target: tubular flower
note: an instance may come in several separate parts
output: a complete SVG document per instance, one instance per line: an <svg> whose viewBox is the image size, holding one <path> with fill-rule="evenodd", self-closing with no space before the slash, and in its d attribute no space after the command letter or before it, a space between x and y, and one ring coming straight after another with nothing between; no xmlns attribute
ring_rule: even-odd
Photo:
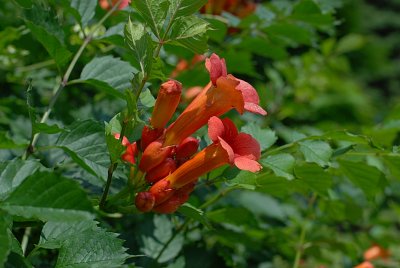
<svg viewBox="0 0 400 268"><path fill-rule="evenodd" d="M209 121L209 135L213 143L205 148L188 161L183 164L172 173L152 186L149 191L155 196L155 207L173 196L177 189L179 189L197 180L197 178L225 164L234 164L240 169L255 172L260 170L261 166L257 161L261 155L259 143L250 135L245 133L239 133L231 120L227 119L222 120L217 117L212 117Z"/></svg>
<svg viewBox="0 0 400 268"><path fill-rule="evenodd" d="M175 160L171 158L166 158L162 163L153 168L147 172L145 178L148 183L154 183L170 174L171 173L176 170L177 164Z"/></svg>
<svg viewBox="0 0 400 268"><path fill-rule="evenodd" d="M390 252L387 250L376 244L368 248L364 253L364 258L367 262L368 261L381 258L383 259L387 259L390 255Z"/></svg>
<svg viewBox="0 0 400 268"><path fill-rule="evenodd" d="M144 126L141 137L140 143L140 147L142 151L144 151L150 143L151 143L159 138L164 132L164 128L159 129L157 128L153 128L150 126Z"/></svg>
<svg viewBox="0 0 400 268"><path fill-rule="evenodd" d="M257 92L251 85L244 81L227 74L226 67L224 59L220 59L215 53L210 58L206 60L206 67L210 74L211 83L206 87L203 90L182 113L173 124L168 127L165 134L165 140L163 144L165 146L177 145L184 139L206 124L209 119L213 116L219 116L234 108L241 114L246 110L250 112L266 115L266 111L259 106L259 100Z"/></svg>
<svg viewBox="0 0 400 268"><path fill-rule="evenodd" d="M160 213L172 213L176 211L179 207L189 199L191 191L192 192L193 191L196 184L196 181L193 182L181 188L175 192L174 193L169 199L153 208L152 211ZM149 202L146 204L150 204Z"/></svg>
<svg viewBox="0 0 400 268"><path fill-rule="evenodd" d="M102 9L108 10L119 1L117 0L99 0L99 4ZM128 6L131 1L132 0L123 0L120 4L118 8L119 9L121 10Z"/></svg>
<svg viewBox="0 0 400 268"><path fill-rule="evenodd" d="M173 115L180 101L182 86L179 82L174 80L170 80L162 84L159 91L153 112L151 118L151 123L152 127L157 129L164 128Z"/></svg>

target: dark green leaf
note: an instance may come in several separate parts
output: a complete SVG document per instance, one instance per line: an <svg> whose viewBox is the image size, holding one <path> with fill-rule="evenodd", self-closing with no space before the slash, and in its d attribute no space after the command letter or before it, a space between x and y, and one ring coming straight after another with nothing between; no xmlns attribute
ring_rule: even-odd
<svg viewBox="0 0 400 268"><path fill-rule="evenodd" d="M212 228L205 215L203 211L199 209L188 203L184 203L178 210L178 211L187 217L195 220L202 223L204 225L210 229Z"/></svg>
<svg viewBox="0 0 400 268"><path fill-rule="evenodd" d="M0 208L4 209L12 215L19 216L30 219L36 219L44 221L77 221L91 219L94 217L92 213L92 206L85 193L76 182L53 173L43 172L36 172L23 181L18 188L11 193L11 195L0 204Z"/></svg>
<svg viewBox="0 0 400 268"><path fill-rule="evenodd" d="M312 24L313 25L318 27L319 26L324 26L322 25L328 26L332 25L333 19L333 17L329 14L322 14L321 11L314 1L310 0L303 0L298 3L294 8L292 15L290 17L297 20Z"/></svg>
<svg viewBox="0 0 400 268"><path fill-rule="evenodd" d="M142 16L146 22L152 30L155 36L160 40L162 39L162 31L164 23L166 18L169 5L169 2L165 0L137 0L133 2Z"/></svg>
<svg viewBox="0 0 400 268"><path fill-rule="evenodd" d="M45 123L36 123L33 125L34 133L39 133L54 134L59 133L64 131L64 129L60 128L57 124L49 125Z"/></svg>
<svg viewBox="0 0 400 268"><path fill-rule="evenodd" d="M303 154L307 162L314 162L323 167L329 165L329 161L331 157L333 152L329 144L323 141L312 141L306 140L308 141L299 142L300 148L300 150Z"/></svg>
<svg viewBox="0 0 400 268"><path fill-rule="evenodd" d="M107 148L104 131L104 127L98 122L90 120L84 120L86 121L77 122L69 126L70 131L62 133L57 140L56 145L61 148L70 155L73 160L83 168L94 175L101 178L105 181L107 177L107 171L110 164L110 160L106 153L107 152Z"/></svg>
<svg viewBox="0 0 400 268"><path fill-rule="evenodd" d="M295 163L295 158L289 154L284 153L282 154L274 155L266 157L266 158L261 160L261 163L265 166L273 170L274 173L278 176L279 176L283 177L289 180L293 180L293 170Z"/></svg>
<svg viewBox="0 0 400 268"><path fill-rule="evenodd" d="M98 0L71 0L71 7L78 11L80 17L80 21L83 27L85 27L90 20L94 17L95 13L95 9L97 5Z"/></svg>
<svg viewBox="0 0 400 268"><path fill-rule="evenodd" d="M45 48L50 55L55 61L60 68L66 65L73 54L65 48L63 44L51 33L47 31L44 27L40 26L29 21L26 21L26 25L31 31L34 36Z"/></svg>
<svg viewBox="0 0 400 268"><path fill-rule="evenodd" d="M10 217L4 212L0 210L0 242L1 240L0 247L0 265L2 268L7 259L9 252L10 254L12 241L10 234L12 233L9 230L12 222Z"/></svg>
<svg viewBox="0 0 400 268"><path fill-rule="evenodd" d="M240 226L243 225L255 224L256 222L254 215L251 212L244 208L238 207L227 207L212 211L206 213L207 218L208 218L212 221L220 223L228 223Z"/></svg>
<svg viewBox="0 0 400 268"><path fill-rule="evenodd" d="M318 194L326 196L327 194L327 190L331 187L332 183L332 176L326 171L316 164L314 163L306 163L308 164L299 165L295 166L294 171L297 178L302 182L303 182L313 190L317 192Z"/></svg>
<svg viewBox="0 0 400 268"><path fill-rule="evenodd" d="M106 92L118 97L124 98L123 91L131 86L130 81L137 70L128 63L117 58L110 56L104 56L95 58L84 67L79 80L74 80L73 83L87 83L98 87Z"/></svg>
<svg viewBox="0 0 400 268"><path fill-rule="evenodd" d="M27 144L19 144L15 143L12 139L9 138L5 132L0 131L0 149L12 149L25 148L29 145Z"/></svg>
<svg viewBox="0 0 400 268"><path fill-rule="evenodd" d="M339 163L342 169L344 174L357 186L369 197L371 198L381 189L380 184L382 179L384 179L384 175L376 168L368 165L362 162L354 162L350 161L340 160Z"/></svg>
<svg viewBox="0 0 400 268"><path fill-rule="evenodd" d="M41 166L39 162L35 160L25 160L25 161L18 159L13 160L0 163L0 200L5 198L25 180L29 176L32 174Z"/></svg>
<svg viewBox="0 0 400 268"><path fill-rule="evenodd" d="M276 38L286 44L290 45L295 46L299 44L306 44L306 45L311 43L311 33L306 29L302 27L292 23L277 23L270 26L266 29L267 34L269 34L271 38Z"/></svg>
<svg viewBox="0 0 400 268"><path fill-rule="evenodd" d="M16 2L22 7L25 8L31 8L32 6L32 0L13 0Z"/></svg>
<svg viewBox="0 0 400 268"><path fill-rule="evenodd" d="M133 53L135 58L137 62L140 67L141 72L145 74L150 73L152 67L153 59L153 54L154 50L153 47L153 43L150 36L147 32L142 24L138 23L134 23L129 19L128 23L125 25L124 34L126 42Z"/></svg>

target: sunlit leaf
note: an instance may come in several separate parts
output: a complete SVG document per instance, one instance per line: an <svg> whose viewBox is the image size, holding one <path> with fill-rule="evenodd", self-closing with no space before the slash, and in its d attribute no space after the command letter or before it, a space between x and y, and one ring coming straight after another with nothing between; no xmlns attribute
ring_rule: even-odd
<svg viewBox="0 0 400 268"><path fill-rule="evenodd" d="M284 177L285 178L289 180L293 180L293 170L295 162L295 158L289 154L283 153L285 154L280 154L269 156L264 159L261 160L261 163L267 167L273 170L274 173L278 176Z"/></svg>

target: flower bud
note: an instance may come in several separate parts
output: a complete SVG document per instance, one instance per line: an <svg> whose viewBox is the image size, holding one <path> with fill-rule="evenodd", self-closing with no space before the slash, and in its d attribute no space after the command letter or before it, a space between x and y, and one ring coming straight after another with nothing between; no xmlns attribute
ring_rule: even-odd
<svg viewBox="0 0 400 268"><path fill-rule="evenodd" d="M140 160L139 168L144 172L148 172L149 171L161 163L170 155L172 150L172 146L167 147L163 147L163 142L160 140L159 140L151 142L144 151L142 156Z"/></svg>
<svg viewBox="0 0 400 268"><path fill-rule="evenodd" d="M143 130L142 131L141 142L140 146L142 151L144 151L150 143L156 140L163 134L164 130L165 129L152 128L149 126L144 126Z"/></svg>
<svg viewBox="0 0 400 268"><path fill-rule="evenodd" d="M155 198L155 206L156 206L170 198L176 191L176 189L170 187L170 183L168 180L162 179L153 185L149 190L154 196Z"/></svg>
<svg viewBox="0 0 400 268"><path fill-rule="evenodd" d="M155 199L154 195L149 192L139 192L136 196L135 200L135 204L138 210L142 212L147 212L152 210L155 203Z"/></svg>
<svg viewBox="0 0 400 268"><path fill-rule="evenodd" d="M193 137L187 137L178 145L175 151L175 157L178 159L182 159L189 158L197 152L199 145L199 140Z"/></svg>
<svg viewBox="0 0 400 268"><path fill-rule="evenodd" d="M147 173L145 179L146 177L147 182L152 183L154 183L165 177L174 171L175 171L177 166L175 161L171 158L167 158L160 164L152 169L148 172Z"/></svg>
<svg viewBox="0 0 400 268"><path fill-rule="evenodd" d="M164 128L173 115L179 103L181 95L182 87L181 83L175 80L171 80L162 84L159 91L151 118L151 125L155 128Z"/></svg>
<svg viewBox="0 0 400 268"><path fill-rule="evenodd" d="M123 146L128 146L130 143L128 139L124 136L121 143ZM114 134L115 139L119 140L120 138L120 133L115 133L117 134Z"/></svg>
<svg viewBox="0 0 400 268"><path fill-rule="evenodd" d="M136 156L138 151L137 147L137 143L135 142L132 144L127 145L127 147L126 152L122 155L121 159L132 164L135 164L136 160L135 161L135 156Z"/></svg>

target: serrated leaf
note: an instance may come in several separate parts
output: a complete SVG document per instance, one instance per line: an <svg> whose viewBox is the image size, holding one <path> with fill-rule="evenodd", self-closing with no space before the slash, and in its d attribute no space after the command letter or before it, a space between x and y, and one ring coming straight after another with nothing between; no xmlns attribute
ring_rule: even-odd
<svg viewBox="0 0 400 268"><path fill-rule="evenodd" d="M365 193L367 197L372 197L381 189L380 184L381 180L384 180L384 175L376 168L368 165L362 162L356 162L341 160L338 161L343 172L349 179Z"/></svg>
<svg viewBox="0 0 400 268"><path fill-rule="evenodd" d="M170 5L169 9L168 14L170 14L172 18L176 19L180 17L185 16L191 15L196 12L203 6L207 3L207 0L195 0L197 1L189 0L170 0L171 5Z"/></svg>
<svg viewBox="0 0 400 268"><path fill-rule="evenodd" d="M154 217L154 224L155 228L151 235L146 236L142 236L143 245L142 252L148 256L153 258L157 258L163 248L165 243L171 239L172 235L173 226L169 219L164 215L158 216L158 215ZM171 241L167 247L160 256L158 260L161 263L168 261L174 258L178 255L182 248L183 242L183 237L180 233Z"/></svg>
<svg viewBox="0 0 400 268"><path fill-rule="evenodd" d="M94 216L92 213L92 206L86 194L79 184L71 180L58 175L54 173L42 172L37 172L24 180L17 189L12 192L9 197L0 204L0 208L6 211L12 215L18 216L30 219L36 219L44 221L76 221L92 219Z"/></svg>
<svg viewBox="0 0 400 268"><path fill-rule="evenodd" d="M97 227L96 223L87 221L82 223L77 223L72 225L64 224L50 223L52 230L51 235L58 234L50 239L58 241L61 245L56 265L57 268L70 267L121 267L121 266L129 256L126 252L126 248L123 247L123 241L117 237L117 234L108 232L104 229ZM65 232L71 235L67 236L66 237Z"/></svg>
<svg viewBox="0 0 400 268"><path fill-rule="evenodd" d="M0 267L4 267L3 266L7 259L9 253L10 253L11 249L12 239L11 239L9 230L11 223L11 218L4 212L0 210L0 242L1 240L0 247Z"/></svg>
<svg viewBox="0 0 400 268"><path fill-rule="evenodd" d="M25 161L18 159L13 160L0 163L0 200L5 198L25 180L29 176L35 172L41 166L39 162L35 160L25 160Z"/></svg>
<svg viewBox="0 0 400 268"><path fill-rule="evenodd" d="M83 69L79 80L74 80L73 83L87 83L93 85L106 92L117 97L124 98L123 91L131 86L130 81L137 70L128 63L117 58L110 56L104 56L95 58L86 65Z"/></svg>
<svg viewBox="0 0 400 268"><path fill-rule="evenodd" d="M137 23L133 23L129 18L128 22L125 26L124 30L124 34L126 42L133 53L135 58L139 64L141 72L148 74L151 70L153 59L153 54L154 50L153 47L153 43L150 36L144 28L143 24Z"/></svg>
<svg viewBox="0 0 400 268"><path fill-rule="evenodd" d="M278 139L274 131L273 131L269 129L263 129L258 125L254 123L251 123L246 125L241 128L241 131L247 133L251 135L259 142L261 147L261 151L267 149L273 145L277 140Z"/></svg>
<svg viewBox="0 0 400 268"><path fill-rule="evenodd" d="M208 26L207 22L195 16L190 16L186 17L182 17L174 21L171 31L166 41L170 42L172 44L176 44L181 45L193 51L193 52L201 54L207 49L207 37L206 33Z"/></svg>
<svg viewBox="0 0 400 268"><path fill-rule="evenodd" d="M206 217L204 213L205 212L198 208L197 208L192 205L188 203L186 203L179 207L178 211L187 217L195 220L202 223L204 225L208 228L210 229L212 228Z"/></svg>
<svg viewBox="0 0 400 268"><path fill-rule="evenodd" d="M49 54L55 61L57 65L61 68L67 64L72 55L72 54L53 34L49 32L43 27L35 24L29 21L26 21L26 25L31 31L34 36L45 48Z"/></svg>
<svg viewBox="0 0 400 268"><path fill-rule="evenodd" d="M107 170L110 164L109 158L105 152L107 152L107 148L104 131L104 126L98 122L90 120L86 120L84 121L76 122L69 126L70 131L62 133L55 144L71 156L72 159L83 168L92 174L105 180L107 177Z"/></svg>
<svg viewBox="0 0 400 268"><path fill-rule="evenodd" d="M331 157L333 152L329 144L323 141L314 141L306 140L308 141L299 142L300 148L300 150L303 154L307 162L314 162L323 167L327 166L329 165L329 161Z"/></svg>
<svg viewBox="0 0 400 268"><path fill-rule="evenodd" d="M303 182L312 189L318 193L322 195L327 195L327 190L331 187L332 183L332 176L318 165L313 163L309 163L303 165L295 166L294 171L297 178L302 182Z"/></svg>
<svg viewBox="0 0 400 268"><path fill-rule="evenodd" d="M284 153L282 154L274 155L266 157L266 158L261 160L261 163L265 166L273 170L274 173L278 176L284 177L285 178L289 180L291 180L294 178L293 174L293 170L295 163L295 158L289 154Z"/></svg>
<svg viewBox="0 0 400 268"><path fill-rule="evenodd" d="M95 9L97 5L98 0L71 0L71 7L72 7L78 12L80 17L80 21L83 27L85 27L90 20L94 17L95 13Z"/></svg>
<svg viewBox="0 0 400 268"><path fill-rule="evenodd" d="M145 21L149 26L153 32L156 37L160 40L162 39L162 32L164 23L166 18L169 5L169 2L165 0L137 0L133 2L135 3L137 9L140 13Z"/></svg>

